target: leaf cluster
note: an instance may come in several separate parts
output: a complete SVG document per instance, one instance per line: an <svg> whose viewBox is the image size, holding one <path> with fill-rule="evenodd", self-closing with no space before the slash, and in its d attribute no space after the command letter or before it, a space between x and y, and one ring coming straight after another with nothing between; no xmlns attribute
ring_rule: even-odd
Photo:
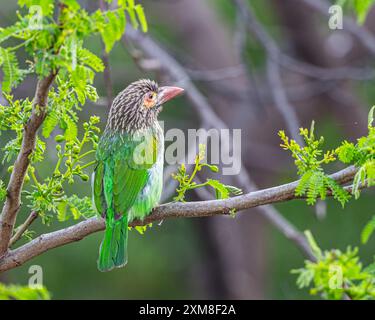
<svg viewBox="0 0 375 320"><path fill-rule="evenodd" d="M83 46L84 41L95 35L100 35L105 45L106 51L110 51L115 43L121 39L126 27L126 13L128 13L131 24L137 29L140 25L143 31L147 31L147 21L144 14L143 7L139 4L135 4L134 0L124 0L118 1L118 6L114 9L102 11L98 9L92 13L87 12L76 0L18 0L19 6L26 9L25 14L18 13L16 22L12 25L5 28L0 28L0 65L4 74L2 85L3 91L9 92L23 80L27 74L35 73L40 78L44 77L51 73L61 72L63 79L68 78L76 89L81 103L84 101L81 92L85 90L86 84L92 84L94 74L103 70L104 66L96 55ZM20 67L16 53L22 46L30 58L26 66ZM3 46L11 39L18 43L14 46Z"/></svg>
<svg viewBox="0 0 375 320"><path fill-rule="evenodd" d="M353 193L356 199L358 199L360 195L360 189L365 186L370 187L375 185L375 127L373 127L375 106L369 111L368 128L368 135L358 139L356 144L350 142L344 141L341 146L337 148L336 152L340 161L346 164L353 164L359 169L355 176L353 183Z"/></svg>
<svg viewBox="0 0 375 320"><path fill-rule="evenodd" d="M92 116L89 121L83 124L84 133L81 139L74 135L65 131L65 135L59 135L55 136L57 156L57 161L54 169L51 175L40 182L36 176L34 166L30 166L28 172L32 182L31 191L25 191L27 199L30 201L29 207L34 211L38 212L43 219L45 223L48 223L51 217L48 212L55 212L59 221L64 221L72 217L75 219L82 217L87 218L95 214L89 198L85 197L81 199L76 196L67 196L64 190L64 183L73 184L76 176L83 181L88 181L89 177L85 171L85 169L93 165L96 161L86 162L86 157L94 153L97 146L99 129L96 125L100 122L98 117ZM91 145L90 151L85 151L86 145Z"/></svg>
<svg viewBox="0 0 375 320"><path fill-rule="evenodd" d="M303 268L291 271L298 275L297 284L299 288L303 288L310 287L310 294L315 295L319 294L326 299L342 300L346 296L353 300L364 299L375 299L375 262L364 269L359 260L358 252L358 248L353 249L349 246L344 253L338 249L326 251L322 251L317 244L309 231L305 232L311 248L317 260L316 262L306 260Z"/></svg>
<svg viewBox="0 0 375 320"><path fill-rule="evenodd" d="M204 162L205 156L205 145L201 144L199 146L199 152L196 157L193 172L190 174L187 173L186 167L183 163L181 165L176 173L172 174L172 178L178 181L179 185L176 190L178 194L174 197L174 201L180 201L184 202L187 191L208 186L214 189L216 199L226 199L230 197L230 195L238 195L242 194L242 190L236 187L224 184L218 180L212 179L208 179L202 183L198 183L194 181L194 179L198 173L205 167L209 168L213 172L217 173L219 169L217 166L208 164Z"/></svg>
<svg viewBox="0 0 375 320"><path fill-rule="evenodd" d="M46 288L42 286L38 287L23 286L15 285L7 285L0 283L0 300L50 300L50 295Z"/></svg>
<svg viewBox="0 0 375 320"><path fill-rule="evenodd" d="M324 143L324 137L316 138L314 132L314 123L313 121L310 130L301 128L300 131L300 135L304 138L305 145L301 146L294 140L288 138L284 131L280 131L279 135L282 141L281 147L285 150L290 151L297 167L298 173L301 177L299 184L296 189L295 194L300 197L306 197L308 205L312 205L316 203L317 198L325 199L328 192L331 192L334 198L340 202L343 207L350 200L350 194L338 184L330 177L324 173L322 165L330 163L336 160L335 150L331 150L323 152L322 147Z"/></svg>

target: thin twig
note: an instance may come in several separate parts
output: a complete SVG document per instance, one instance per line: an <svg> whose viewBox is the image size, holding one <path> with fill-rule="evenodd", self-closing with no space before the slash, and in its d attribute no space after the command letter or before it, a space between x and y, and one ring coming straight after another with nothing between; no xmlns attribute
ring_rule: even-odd
<svg viewBox="0 0 375 320"><path fill-rule="evenodd" d="M9 243L9 247L10 247L16 243L22 236L24 233L29 227L37 218L39 216L37 212L33 211L32 211L27 218L24 223L17 228L17 230L11 239Z"/></svg>

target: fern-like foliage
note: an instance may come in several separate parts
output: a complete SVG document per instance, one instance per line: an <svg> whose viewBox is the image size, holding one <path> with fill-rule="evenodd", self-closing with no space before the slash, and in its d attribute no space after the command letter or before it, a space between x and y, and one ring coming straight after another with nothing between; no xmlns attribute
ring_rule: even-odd
<svg viewBox="0 0 375 320"><path fill-rule="evenodd" d="M366 224L361 233L361 239L362 243L366 244L375 230L375 216L373 216L370 221Z"/></svg>
<svg viewBox="0 0 375 320"><path fill-rule="evenodd" d="M314 205L318 198L325 199L327 194L331 192L334 198L340 202L343 208L350 198L350 194L327 175L323 171L322 165L327 164L336 160L335 151L328 151L324 153L322 149L321 149L324 142L323 136L316 140L314 133L314 123L313 121L310 130L304 129L300 129L300 134L303 138L305 142L305 146L301 146L294 140L290 140L286 135L284 131L280 131L279 135L282 141L281 147L285 150L289 150L295 160L295 163L298 169L298 173L301 177L300 181L295 191L296 196L307 198L307 204Z"/></svg>
<svg viewBox="0 0 375 320"><path fill-rule="evenodd" d="M86 86L92 84L95 73L103 71L104 67L100 59L83 46L83 41L94 34L101 35L107 53L111 50L116 42L120 40L125 31L126 23L126 12L128 13L130 21L134 28L141 26L143 31L147 32L147 23L142 6L133 0L121 0L117 2L117 8L105 11L97 10L90 14L75 0L60 0L59 17L55 22L55 14L58 9L54 0L21 0L18 4L29 12L18 16L18 20L14 25L0 29L0 44L2 45L12 38L21 42L13 47L0 47L0 65L4 71L3 90L8 92L19 84L27 73L34 72L40 77L46 76L52 71L62 73L68 71L79 102L83 105L85 100L93 90ZM22 46L30 57L30 68L24 70L19 67L15 51Z"/></svg>
<svg viewBox="0 0 375 320"><path fill-rule="evenodd" d="M17 58L14 52L0 47L0 66L2 68L4 75L2 85L2 90L7 93L11 91L11 89L15 87L23 80L25 76L28 72L27 70L21 70L19 67Z"/></svg>
<svg viewBox="0 0 375 320"><path fill-rule="evenodd" d="M50 300L51 296L50 295L46 288L42 286L38 287L23 286L13 285L5 285L0 282L0 300Z"/></svg>
<svg viewBox="0 0 375 320"><path fill-rule="evenodd" d="M341 300L345 295L354 300L371 300L375 299L375 264L371 264L364 269L359 259L358 252L358 248L353 249L349 246L345 252L343 252L337 249L326 251L321 250L310 232L306 230L305 234L308 241L317 261L313 262L306 260L303 268L291 271L298 275L297 284L299 288L311 287L310 294L315 295L320 295L326 299Z"/></svg>
<svg viewBox="0 0 375 320"><path fill-rule="evenodd" d="M96 213L92 206L91 198L87 197L81 198L75 195L69 197L65 197L62 199L57 207L58 212L57 213L57 217L59 221L68 221L71 217L75 220L82 218L82 217L87 218L94 216Z"/></svg>
<svg viewBox="0 0 375 320"><path fill-rule="evenodd" d="M0 202L2 202L5 198L7 193L5 185L3 181L1 179L0 181Z"/></svg>
<svg viewBox="0 0 375 320"><path fill-rule="evenodd" d="M370 109L368 120L368 135L360 138L356 144L345 141L342 144L336 151L340 160L344 163L348 164L352 164L359 168L353 182L353 193L356 199L358 199L360 195L360 189L365 186L370 187L375 185L375 128L373 124L374 118L375 106Z"/></svg>

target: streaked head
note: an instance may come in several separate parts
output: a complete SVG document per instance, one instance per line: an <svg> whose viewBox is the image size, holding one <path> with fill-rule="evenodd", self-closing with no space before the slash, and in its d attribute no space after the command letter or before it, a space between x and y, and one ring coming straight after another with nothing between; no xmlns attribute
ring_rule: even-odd
<svg viewBox="0 0 375 320"><path fill-rule="evenodd" d="M132 83L125 89L117 95L112 104L108 120L107 127L114 130L121 130L132 131L145 128L152 125L157 119L157 117L161 110L162 105L173 98L179 95L184 91L182 88L169 86L159 87L155 81L144 79Z"/></svg>

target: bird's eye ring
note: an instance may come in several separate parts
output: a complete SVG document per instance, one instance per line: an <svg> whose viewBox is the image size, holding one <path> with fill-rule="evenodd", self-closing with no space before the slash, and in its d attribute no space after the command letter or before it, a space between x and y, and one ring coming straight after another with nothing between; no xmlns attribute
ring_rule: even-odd
<svg viewBox="0 0 375 320"><path fill-rule="evenodd" d="M150 92L146 94L144 101L144 105L148 108L152 108L156 103L156 93L154 92Z"/></svg>

